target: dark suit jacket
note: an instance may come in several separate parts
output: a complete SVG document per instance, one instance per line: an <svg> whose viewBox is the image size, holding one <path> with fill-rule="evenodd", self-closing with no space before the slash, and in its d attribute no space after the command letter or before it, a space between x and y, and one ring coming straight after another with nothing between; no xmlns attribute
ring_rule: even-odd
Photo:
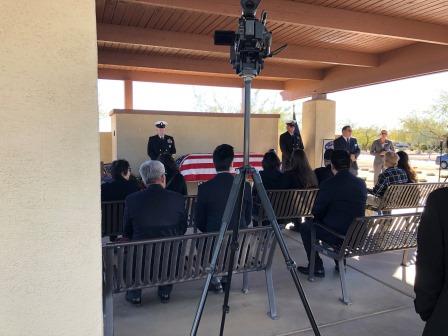
<svg viewBox="0 0 448 336"><path fill-rule="evenodd" d="M322 182L334 176L333 172L331 168L331 165L329 165L325 167L320 167L315 169L314 172L317 178L319 184L320 186Z"/></svg>
<svg viewBox="0 0 448 336"><path fill-rule="evenodd" d="M446 210L448 203L448 188L444 188L432 192L428 198L418 231L418 251L416 267L416 276L414 289L416 294L415 305L416 311L426 323L423 336L439 336L448 334L448 213Z"/></svg>
<svg viewBox="0 0 448 336"><path fill-rule="evenodd" d="M105 202L108 201L120 201L124 200L127 196L140 190L139 186L136 182L132 180L128 181L123 178L116 179L111 182L103 183L101 186L101 201Z"/></svg>
<svg viewBox="0 0 448 336"><path fill-rule="evenodd" d="M222 223L222 218L234 179L233 175L229 173L219 173L212 179L200 185L198 191L197 201L195 215L195 222L198 228L202 232L212 232L219 231ZM241 226L246 227L250 224L252 207L251 188L247 182L243 199L244 213L244 220ZM232 229L237 222L238 210L234 212L229 228Z"/></svg>
<svg viewBox="0 0 448 336"><path fill-rule="evenodd" d="M333 177L325 181L320 185L320 189L318 193L312 213L315 220L332 229L341 234L345 235L349 226L353 222L354 218L364 216L367 196L367 192L366 185L364 181L354 176L347 170L342 170Z"/></svg>
<svg viewBox="0 0 448 336"><path fill-rule="evenodd" d="M187 221L185 209L185 197L179 194L165 189L159 185L150 185L147 189L131 195L127 197L125 202L124 225L124 237L133 240L138 240L183 235L186 231L187 225Z"/></svg>
<svg viewBox="0 0 448 336"><path fill-rule="evenodd" d="M147 148L147 153L151 160L157 160L161 154L171 154L171 155L176 153L175 143L173 137L165 134L162 140L158 135L154 135L149 138Z"/></svg>
<svg viewBox="0 0 448 336"><path fill-rule="evenodd" d="M358 145L357 140L356 138L351 137L349 142L346 141L343 136L341 136L334 140L334 150L344 150L346 151L350 154L354 154L357 159L360 154L360 149ZM358 170L358 167L357 162L352 162L352 168Z"/></svg>
<svg viewBox="0 0 448 336"><path fill-rule="evenodd" d="M284 189L286 188L284 175L281 171L277 170L262 170L264 171L260 171L260 176L262 180L264 186L266 190L275 190Z"/></svg>

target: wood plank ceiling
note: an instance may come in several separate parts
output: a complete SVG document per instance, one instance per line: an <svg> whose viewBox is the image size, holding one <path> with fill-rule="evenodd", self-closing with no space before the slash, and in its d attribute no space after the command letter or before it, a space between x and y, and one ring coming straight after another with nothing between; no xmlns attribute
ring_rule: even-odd
<svg viewBox="0 0 448 336"><path fill-rule="evenodd" d="M277 57L268 60L265 69L254 84L262 88L284 89L284 99L295 99L313 95L440 71L448 70L448 0L263 0L259 8L268 10L269 29L273 32L274 47L287 43L289 47ZM152 81L209 85L240 86L240 82L228 63L228 48L213 45L213 34L215 30L235 30L240 10L239 0L96 0L96 11L98 32L99 78L143 80Z"/></svg>

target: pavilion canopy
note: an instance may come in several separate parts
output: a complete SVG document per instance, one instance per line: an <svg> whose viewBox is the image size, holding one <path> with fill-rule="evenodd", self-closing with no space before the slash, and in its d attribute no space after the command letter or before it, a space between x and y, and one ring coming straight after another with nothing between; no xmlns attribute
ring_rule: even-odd
<svg viewBox="0 0 448 336"><path fill-rule="evenodd" d="M448 70L448 0L442 0L283 0L262 0L259 10L267 9L269 29L273 31L273 48L287 42L288 48L276 57L268 60L262 73L254 82L254 87L283 90L283 97L289 100L420 75ZM227 47L213 45L214 30L235 30L241 11L240 0L96 0L98 35L99 78L240 87L242 83L228 63L229 52Z"/></svg>

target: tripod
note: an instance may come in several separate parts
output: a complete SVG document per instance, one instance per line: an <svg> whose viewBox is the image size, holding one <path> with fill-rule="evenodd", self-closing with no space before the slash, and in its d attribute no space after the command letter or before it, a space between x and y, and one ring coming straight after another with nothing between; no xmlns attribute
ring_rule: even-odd
<svg viewBox="0 0 448 336"><path fill-rule="evenodd" d="M239 207L238 219L237 223L233 228L232 238L230 248L230 258L227 276L227 285L225 290L222 317L219 336L223 336L226 318L226 316L229 312L229 304L230 290L234 264L235 254L238 249L238 242L239 228L243 214L243 204L242 200L245 190L247 176L252 175L255 188L272 227L279 247L284 257L286 265L291 274L293 280L315 335L321 336L299 279L298 273L295 262L290 255L287 246L283 237L273 209L264 187L260 176L257 170L250 166L249 161L250 110L250 93L253 76L244 76L244 166L240 168L234 180L225 209L219 234L213 253L209 271L196 313L190 336L196 336L206 301L209 287L213 276L215 272L219 253L223 243L225 233L227 230L237 207Z"/></svg>

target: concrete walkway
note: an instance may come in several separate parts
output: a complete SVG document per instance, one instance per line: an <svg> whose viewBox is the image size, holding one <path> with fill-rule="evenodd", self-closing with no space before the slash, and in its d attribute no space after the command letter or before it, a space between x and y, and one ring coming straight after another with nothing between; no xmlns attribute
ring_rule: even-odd
<svg viewBox="0 0 448 336"><path fill-rule="evenodd" d="M324 258L326 277L313 283L308 282L305 276L301 276L302 283L323 336L357 335L368 336L420 336L423 329L423 324L413 308L412 287L415 267L400 268L401 253L385 253L385 254L349 260L347 274L349 289L353 304L349 306L344 305L338 300L341 295L339 277L334 271L334 261ZM299 298L278 248L274 263L274 281L278 303L279 320L272 321L267 315L267 298L263 272L250 274L250 291L246 295L241 293L242 277L236 276L232 288L230 305L231 311L227 318L225 335L290 336L298 336L313 335ZM115 334L119 336L183 336L189 333L203 283L198 281L175 286L170 303L165 305L158 302L155 288L144 290L142 306L136 307L132 306L125 301L123 293L115 296ZM223 296L210 293L198 335L205 336L218 335ZM298 234L287 230L286 237L290 251L297 264L306 264L306 257Z"/></svg>

